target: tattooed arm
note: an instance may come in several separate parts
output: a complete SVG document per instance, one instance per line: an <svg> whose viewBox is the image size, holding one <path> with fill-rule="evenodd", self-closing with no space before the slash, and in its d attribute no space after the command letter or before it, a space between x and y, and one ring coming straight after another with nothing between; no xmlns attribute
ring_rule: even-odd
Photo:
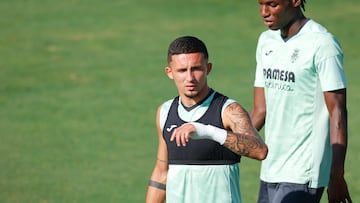
<svg viewBox="0 0 360 203"><path fill-rule="evenodd" d="M225 110L223 116L223 122L224 126L227 131L227 136L225 141L223 145L231 150L236 153L240 155L246 156L255 159L262 160L266 158L267 152L268 150L266 145L260 136L258 132L254 127L252 123L248 113L240 104L236 103L231 103Z"/></svg>
<svg viewBox="0 0 360 203"><path fill-rule="evenodd" d="M226 147L237 154L260 160L266 159L267 151L267 147L258 133L258 132L253 126L249 116L245 109L243 109L238 103L234 103L226 107L222 118L225 129L218 128L213 126L195 122L186 123L174 130L172 135L169 141L175 141L178 147L185 147L190 138L193 139L208 139L213 140Z"/></svg>

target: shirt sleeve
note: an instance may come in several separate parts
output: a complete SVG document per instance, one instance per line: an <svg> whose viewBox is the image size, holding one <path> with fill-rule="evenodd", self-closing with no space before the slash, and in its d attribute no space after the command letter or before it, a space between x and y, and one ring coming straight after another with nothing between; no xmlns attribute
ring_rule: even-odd
<svg viewBox="0 0 360 203"><path fill-rule="evenodd" d="M331 91L345 88L347 87L347 83L344 70L343 63L343 53L340 45L338 41L332 36L323 39L320 43L319 48L316 53L315 60L316 70L319 76L321 87L323 91Z"/></svg>
<svg viewBox="0 0 360 203"><path fill-rule="evenodd" d="M232 99L228 98L230 99L227 99L227 100L224 104L222 108L221 116L223 117L223 114L226 108L231 104L236 102L236 100Z"/></svg>
<svg viewBox="0 0 360 203"><path fill-rule="evenodd" d="M165 102L161 105L160 114L160 129L163 130L165 123L165 122L167 119L168 114L172 103L173 101L173 99L169 100Z"/></svg>
<svg viewBox="0 0 360 203"><path fill-rule="evenodd" d="M261 55L262 51L261 52L262 40L263 42L262 38L262 34L259 38L256 50L256 67L255 76L254 87L264 87L265 85L263 70L261 58L263 57Z"/></svg>

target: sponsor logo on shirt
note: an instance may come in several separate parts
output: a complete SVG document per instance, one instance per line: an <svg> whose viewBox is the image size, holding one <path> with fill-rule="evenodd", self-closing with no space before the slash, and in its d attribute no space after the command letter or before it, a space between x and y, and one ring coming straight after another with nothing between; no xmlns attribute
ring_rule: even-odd
<svg viewBox="0 0 360 203"><path fill-rule="evenodd" d="M295 81L295 73L290 71L283 70L277 69L273 69L269 68L267 69L263 69L263 74L264 72L265 79L270 79L294 83Z"/></svg>
<svg viewBox="0 0 360 203"><path fill-rule="evenodd" d="M292 83L295 83L295 74L294 72L285 70L268 68L269 69L263 69L264 78L266 79L265 86L268 88L276 89L284 91L294 91L293 86L292 88Z"/></svg>

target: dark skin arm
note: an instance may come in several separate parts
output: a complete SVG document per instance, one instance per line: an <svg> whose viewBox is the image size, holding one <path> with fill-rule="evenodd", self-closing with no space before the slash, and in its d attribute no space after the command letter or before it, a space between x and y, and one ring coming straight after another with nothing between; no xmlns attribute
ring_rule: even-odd
<svg viewBox="0 0 360 203"><path fill-rule="evenodd" d="M348 190L346 182L344 178L344 165L346 153L347 145L347 120L346 97L346 90L345 89L336 91L329 92L325 92L324 95L326 103L330 116L330 124L332 152L333 153L331 169L330 180L328 187L328 195L329 203L340 202L352 202ZM254 87L254 106L250 113L250 115L255 127L259 130L262 128L265 123L266 107L265 97L264 93L264 89L259 87Z"/></svg>
<svg viewBox="0 0 360 203"><path fill-rule="evenodd" d="M255 128L260 131L264 125L265 124L266 108L266 103L265 99L264 88L260 87L255 87L254 90L254 105L251 111L250 112L250 116Z"/></svg>
<svg viewBox="0 0 360 203"><path fill-rule="evenodd" d="M328 92L324 92L325 101L330 115L330 140L332 148L332 162L331 166L330 179L327 192L328 196L329 203L334 203L339 202L344 203L348 202L351 203L352 201L350 197L348 189L347 184L344 177L344 166L347 147L347 119L346 96L346 88L341 90L334 91Z"/></svg>

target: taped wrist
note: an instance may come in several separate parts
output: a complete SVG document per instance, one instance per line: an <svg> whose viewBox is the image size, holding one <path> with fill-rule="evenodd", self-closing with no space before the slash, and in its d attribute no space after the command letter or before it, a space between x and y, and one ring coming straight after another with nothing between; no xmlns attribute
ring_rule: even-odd
<svg viewBox="0 0 360 203"><path fill-rule="evenodd" d="M227 135L227 131L223 129L210 125L206 125L201 123L195 122L191 122L190 124L194 125L196 129L196 131L191 137L191 138L196 139L209 139L217 142L222 145L223 145L226 139Z"/></svg>

